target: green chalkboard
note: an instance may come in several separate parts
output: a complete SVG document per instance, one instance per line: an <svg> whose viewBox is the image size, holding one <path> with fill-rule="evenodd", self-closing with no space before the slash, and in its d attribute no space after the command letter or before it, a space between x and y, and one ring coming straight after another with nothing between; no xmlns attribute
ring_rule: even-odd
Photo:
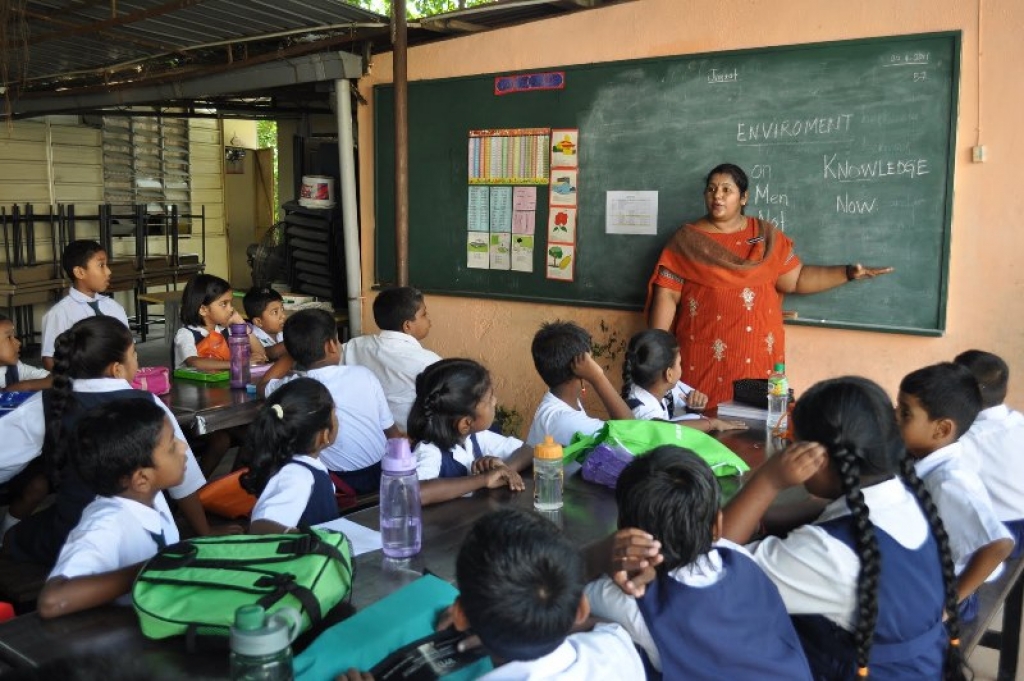
<svg viewBox="0 0 1024 681"><path fill-rule="evenodd" d="M428 292L640 310L650 272L665 241L682 223L703 216L703 177L720 162L738 163L752 178L747 213L772 220L793 238L804 263L895 265L894 275L816 295L787 297L785 308L798 311L798 323L930 334L942 332L945 321L960 39L959 32L893 37L555 68L565 74L565 89L494 95L494 75L416 82L409 86L410 283ZM537 203L537 241L533 274L467 268L468 136L469 130L530 127L579 128L578 257L573 283L545 279L547 191L541 187ZM380 85L375 92L377 281L394 281L394 88ZM606 192L610 190L658 191L657 236L608 235L605 230Z"/></svg>

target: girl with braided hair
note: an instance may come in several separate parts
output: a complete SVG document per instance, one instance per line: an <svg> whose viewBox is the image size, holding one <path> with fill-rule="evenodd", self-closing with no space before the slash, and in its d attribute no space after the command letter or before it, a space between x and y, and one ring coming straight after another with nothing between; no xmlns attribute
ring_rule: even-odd
<svg viewBox="0 0 1024 681"><path fill-rule="evenodd" d="M0 442L4 443L3 458L26 463L41 455L46 476L57 493L54 505L25 519L9 531L4 540L4 551L15 559L53 565L68 534L79 521L82 511L97 494L77 476L74 463L75 451L70 447L78 421L85 411L114 400L134 397L154 401L170 418L176 439L185 439L170 409L152 393L133 389L130 382L139 368L135 346L131 332L113 316L92 316L79 321L57 338L54 352L53 387L33 396L0 422ZM184 480L169 490L189 522L198 534L208 534L210 529L198 498L198 490L206 482L192 453L188 450Z"/></svg>
<svg viewBox="0 0 1024 681"><path fill-rule="evenodd" d="M454 499L479 489L507 487L514 491L523 491L524 485L518 471L532 463L533 449L517 438L503 436L489 430L494 421L496 400L489 371L474 360L454 358L441 360L427 367L416 379L416 398L411 409L408 422L410 439L415 443L414 453L417 459L417 474L421 484L421 498L424 505Z"/></svg>
<svg viewBox="0 0 1024 681"><path fill-rule="evenodd" d="M798 442L760 467L724 511L723 536L735 542L748 542L780 491L799 484L828 505L815 509L812 525L796 522L785 538L769 537L750 545L755 560L775 583L794 622L816 679L963 679L965 674L960 648L955 576L947 534L928 494L916 476L901 439L890 400L880 387L864 378L846 377L816 383L796 404L792 417Z"/></svg>
<svg viewBox="0 0 1024 681"><path fill-rule="evenodd" d="M679 345L672 333L659 329L650 329L638 333L631 338L625 354L622 372L623 384L621 395L636 419L678 421L682 424L706 432L747 428L743 421L726 421L701 415L708 401L707 395L680 381L681 371Z"/></svg>

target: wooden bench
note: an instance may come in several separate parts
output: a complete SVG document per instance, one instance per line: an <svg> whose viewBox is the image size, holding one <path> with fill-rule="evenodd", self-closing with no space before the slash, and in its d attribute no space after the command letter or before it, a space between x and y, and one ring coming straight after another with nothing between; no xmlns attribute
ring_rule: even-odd
<svg viewBox="0 0 1024 681"><path fill-rule="evenodd" d="M998 651L998 681L1012 681L1016 678L1024 601L1024 557L1006 561L1004 573L994 582L984 584L978 591L980 601L978 616L974 621L963 626L961 636L965 656L969 656L979 646ZM989 628L999 612L1002 607L1002 631L994 631Z"/></svg>

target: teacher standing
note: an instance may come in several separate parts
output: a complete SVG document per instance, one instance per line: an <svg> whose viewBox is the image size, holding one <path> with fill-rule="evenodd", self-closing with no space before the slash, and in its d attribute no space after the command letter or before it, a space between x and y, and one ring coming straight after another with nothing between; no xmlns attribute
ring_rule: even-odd
<svg viewBox="0 0 1024 681"><path fill-rule="evenodd" d="M792 241L771 223L743 215L748 198L748 177L737 165L723 164L714 168L706 177L704 195L707 214L695 223L684 225L668 240L649 283L649 326L674 332L680 345L682 380L709 395L709 407L732 398L732 381L743 378L767 378L776 363L785 361L785 341L782 320L783 293L807 294L828 290L855 280L871 278L891 272L893 268L868 268L858 264L831 266L804 265L795 254Z"/></svg>

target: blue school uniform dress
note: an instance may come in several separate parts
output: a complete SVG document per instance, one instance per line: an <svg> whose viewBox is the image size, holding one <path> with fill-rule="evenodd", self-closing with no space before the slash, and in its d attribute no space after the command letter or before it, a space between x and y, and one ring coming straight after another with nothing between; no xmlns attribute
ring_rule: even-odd
<svg viewBox="0 0 1024 681"><path fill-rule="evenodd" d="M812 679L798 638L776 587L750 558L739 551L718 545L723 577L711 585L692 586L671 577L660 578L649 584L644 595L637 604L660 655L661 670L665 679L680 679L716 681L720 679Z"/></svg>
<svg viewBox="0 0 1024 681"><path fill-rule="evenodd" d="M270 520L283 526L304 529L322 523L337 519L339 515L334 486L327 469L319 459L305 455L294 455L268 482L253 510L251 520Z"/></svg>
<svg viewBox="0 0 1024 681"><path fill-rule="evenodd" d="M417 477L421 481L443 478L461 477L468 475L474 461L484 456L490 456L505 460L517 452L523 445L522 441L512 437L508 437L486 430L471 434L464 442L457 443L453 448L446 451L429 442L419 442L414 451L417 462Z"/></svg>
<svg viewBox="0 0 1024 681"><path fill-rule="evenodd" d="M914 550L904 546L876 526L875 533L879 548L881 569L877 601L878 615L869 661L870 678L874 681L904 681L941 679L948 636L942 620L945 592L937 544L930 532L925 542ZM852 634L821 615L795 615L793 620L816 680L853 679L856 674L856 649ZM856 552L852 518L846 516L818 524L821 529Z"/></svg>

